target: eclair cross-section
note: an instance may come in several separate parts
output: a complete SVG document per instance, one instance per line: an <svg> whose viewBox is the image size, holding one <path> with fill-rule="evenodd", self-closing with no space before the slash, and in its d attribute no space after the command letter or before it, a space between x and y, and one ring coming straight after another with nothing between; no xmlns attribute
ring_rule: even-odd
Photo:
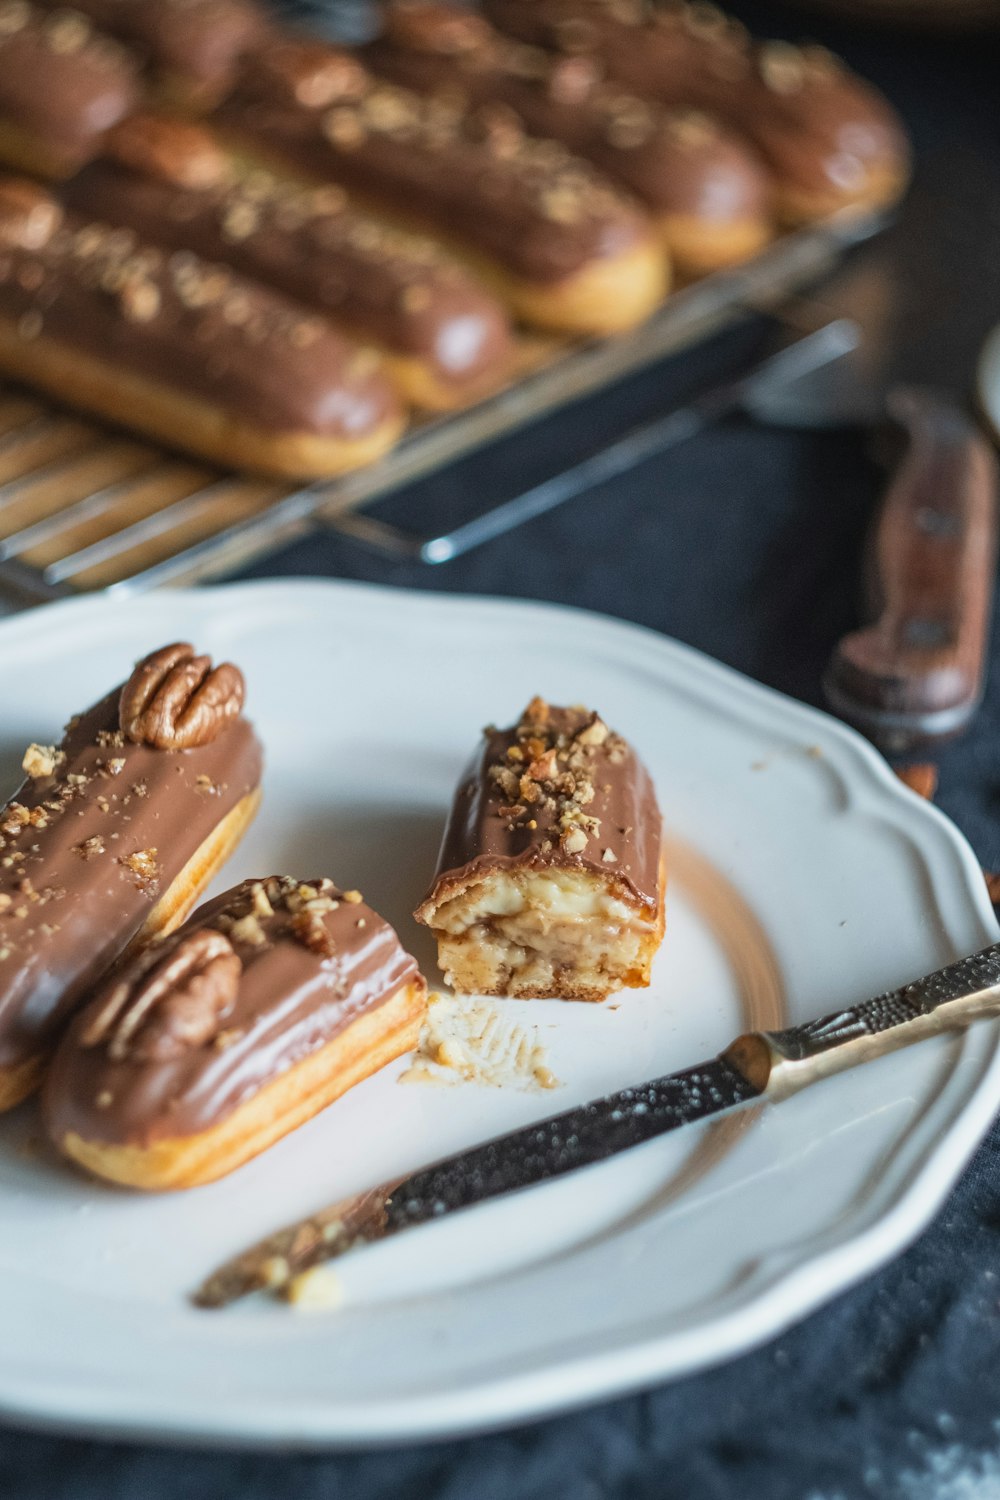
<svg viewBox="0 0 1000 1500"><path fill-rule="evenodd" d="M547 997L599 1001L618 988L648 986L652 961L663 937L665 876L661 818L651 777L631 746L595 713L583 707L554 707L536 696L511 729L486 728L481 745L456 790L432 888L414 915L434 932L445 980L460 992L521 997Z"/></svg>
<svg viewBox="0 0 1000 1500"><path fill-rule="evenodd" d="M74 1009L130 943L168 932L179 923L241 838L259 806L263 751L243 711L244 678L232 662L215 666L183 642L160 649L140 661L129 679L69 723L59 745L30 744L22 762L28 777L0 814L0 1110L13 1107L36 1088L57 1037Z"/></svg>

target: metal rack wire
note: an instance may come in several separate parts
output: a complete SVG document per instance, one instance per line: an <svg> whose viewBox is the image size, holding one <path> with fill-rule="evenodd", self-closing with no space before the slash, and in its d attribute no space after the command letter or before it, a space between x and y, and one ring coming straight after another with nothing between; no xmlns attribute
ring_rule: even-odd
<svg viewBox="0 0 1000 1500"><path fill-rule="evenodd" d="M0 593L20 603L41 602L97 588L123 594L220 575L320 524L336 528L384 551L434 563L456 554L452 533L429 539L387 528L366 512L372 503L549 413L688 346L749 313L774 307L831 269L848 247L873 235L885 222L881 217L847 217L786 236L749 264L676 292L642 328L627 336L572 346L535 343L525 346L526 373L506 390L464 412L415 426L384 460L343 478L290 489L286 483L216 470L64 410L17 388L0 388ZM529 518L508 505L502 520L478 525L482 540Z"/></svg>

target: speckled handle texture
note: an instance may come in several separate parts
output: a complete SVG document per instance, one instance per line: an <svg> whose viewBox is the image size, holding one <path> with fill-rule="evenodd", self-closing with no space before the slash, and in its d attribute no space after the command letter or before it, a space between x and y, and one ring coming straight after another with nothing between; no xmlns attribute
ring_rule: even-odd
<svg viewBox="0 0 1000 1500"><path fill-rule="evenodd" d="M783 1098L830 1074L847 1069L946 1030L959 1029L978 1019L1000 1014L1000 944L996 944L929 975L844 1010L795 1027L740 1039L726 1055L772 1100ZM760 1044L767 1048L766 1064Z"/></svg>

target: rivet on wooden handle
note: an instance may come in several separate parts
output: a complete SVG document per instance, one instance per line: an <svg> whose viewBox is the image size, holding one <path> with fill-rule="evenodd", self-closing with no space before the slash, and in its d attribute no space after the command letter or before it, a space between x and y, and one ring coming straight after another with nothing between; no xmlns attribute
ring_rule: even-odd
<svg viewBox="0 0 1000 1500"><path fill-rule="evenodd" d="M889 752L901 752L921 743L953 735L965 727L982 695L997 546L997 465L992 450L969 418L945 395L913 388L896 388L887 400L888 416L904 437L905 449L884 496L874 530L869 561L870 625L845 636L834 651L825 685L831 705Z"/></svg>

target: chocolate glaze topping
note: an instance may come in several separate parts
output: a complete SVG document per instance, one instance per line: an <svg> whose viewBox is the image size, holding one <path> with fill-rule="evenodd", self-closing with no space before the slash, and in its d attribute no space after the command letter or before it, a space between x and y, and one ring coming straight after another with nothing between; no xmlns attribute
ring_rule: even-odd
<svg viewBox="0 0 1000 1500"><path fill-rule="evenodd" d="M119 726L119 688L70 723L59 747L31 747L24 760L29 776L0 815L0 1066L15 1065L47 1046L61 1024L142 926L158 900L225 815L259 785L263 753L251 725L242 716L228 723L214 739L193 749L165 750L129 740Z"/></svg>
<svg viewBox="0 0 1000 1500"><path fill-rule="evenodd" d="M557 284L593 261L624 253L646 241L649 229L639 209L591 167L555 142L528 137L514 115L483 117L440 98L428 98L377 79L352 54L319 45L288 43L250 58L238 89L218 113L220 123L320 178L331 179L477 249L528 281Z"/></svg>
<svg viewBox="0 0 1000 1500"><path fill-rule="evenodd" d="M259 44L268 29L265 16L250 0L79 0L78 9L100 28L137 46L158 70L184 78L198 88L217 96L230 82L242 54L253 44ZM41 0L50 9L61 9L59 0Z"/></svg>
<svg viewBox="0 0 1000 1500"><path fill-rule="evenodd" d="M31 136L68 165L85 161L95 150L101 134L139 105L138 60L110 38L95 34L88 19L77 11L60 8L50 14L21 0L0 0L0 116Z"/></svg>
<svg viewBox="0 0 1000 1500"><path fill-rule="evenodd" d="M408 88L462 102L465 107L487 109L498 105L513 112L527 131L555 139L629 189L657 215L686 214L720 224L766 213L769 183L761 162L751 148L703 113L669 110L605 80L600 59L588 56L564 57L506 38L480 16L444 5L418 3L389 8L384 36L364 49L365 61L376 72Z"/></svg>
<svg viewBox="0 0 1000 1500"><path fill-rule="evenodd" d="M426 921L428 909L469 882L497 869L538 868L584 869L600 873L623 899L656 908L659 900L662 821L651 778L633 749L595 714L583 708L557 708L536 698L529 704L516 727L484 730L483 741L459 784L445 830L434 883L417 916Z"/></svg>
<svg viewBox="0 0 1000 1500"><path fill-rule="evenodd" d="M646 6L642 0L485 0L485 10L499 27L525 41L556 49L570 56L597 56L611 78L666 104L715 112L749 137L778 175L804 190L835 192L846 201L863 195L871 174L905 169L909 152L902 127L888 103L823 49L770 42L754 47L742 26L709 3Z"/></svg>
<svg viewBox="0 0 1000 1500"><path fill-rule="evenodd" d="M439 379L464 384L502 371L511 355L511 333L500 304L431 241L398 232L350 206L342 187L306 187L239 163L220 149L205 129L169 120L139 116L122 124L108 142L106 158L86 169L67 188L63 201L112 222L128 224L145 239L225 262L316 309L353 332L398 353L428 361Z"/></svg>
<svg viewBox="0 0 1000 1500"><path fill-rule="evenodd" d="M402 948L393 929L353 892L343 893L328 880L301 883L283 876L249 880L200 908L181 929L130 963L81 1011L59 1049L46 1086L45 1107L50 1129L58 1138L73 1130L89 1139L140 1146L209 1129L285 1071L325 1045L362 1014L374 1010L418 976L416 963ZM194 953L176 980L144 989L144 976L160 972L195 934L215 933L216 946L237 956L235 976L226 969L226 952ZM193 969L202 977L198 989L178 995ZM142 1012L138 1019L128 1011L138 1004Z"/></svg>
<svg viewBox="0 0 1000 1500"><path fill-rule="evenodd" d="M66 215L43 190L18 179L0 179L0 316L14 323L24 341L47 336L98 355L140 375L209 399L268 430L354 437L367 433L397 412L396 399L371 352L351 346L327 321L281 295L184 250L171 253L141 242L133 231ZM48 233L26 233L26 226L44 217Z"/></svg>

